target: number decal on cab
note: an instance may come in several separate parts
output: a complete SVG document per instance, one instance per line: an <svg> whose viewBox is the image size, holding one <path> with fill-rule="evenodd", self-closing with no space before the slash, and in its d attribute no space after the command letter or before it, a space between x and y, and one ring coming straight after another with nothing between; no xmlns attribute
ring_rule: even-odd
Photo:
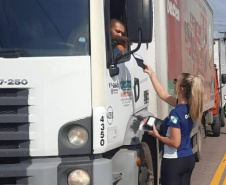
<svg viewBox="0 0 226 185"><path fill-rule="evenodd" d="M103 146L104 146L105 142L105 138L104 140L105 136L105 132L104 134L105 127L104 122L104 116L102 116L100 120L100 145Z"/></svg>
<svg viewBox="0 0 226 185"><path fill-rule="evenodd" d="M28 80L26 79L0 79L0 85L5 85L3 84L10 85L27 85L28 84Z"/></svg>

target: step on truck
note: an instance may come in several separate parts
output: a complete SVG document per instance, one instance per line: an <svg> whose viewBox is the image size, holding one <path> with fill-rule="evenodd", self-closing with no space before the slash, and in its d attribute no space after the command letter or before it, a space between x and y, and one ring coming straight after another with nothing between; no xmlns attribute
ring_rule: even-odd
<svg viewBox="0 0 226 185"><path fill-rule="evenodd" d="M167 88L169 92L173 94L173 79L183 72L189 72L203 75L205 80L205 111L213 106L214 98L212 94L213 82L212 11L205 0L138 0L40 0L34 1L16 0L0 0L0 157L0 184L41 185L113 185L147 185L159 184L159 171L161 156L157 141L142 131L138 131L140 121L148 116L153 115L162 119L166 116L171 108L159 100L151 85L148 77L139 66L134 57L136 55L151 65L162 84ZM125 36L129 38L130 43L122 53L111 37L110 19L118 19L123 23L126 29ZM200 127L197 123L191 135L194 153L198 156L201 150Z"/></svg>

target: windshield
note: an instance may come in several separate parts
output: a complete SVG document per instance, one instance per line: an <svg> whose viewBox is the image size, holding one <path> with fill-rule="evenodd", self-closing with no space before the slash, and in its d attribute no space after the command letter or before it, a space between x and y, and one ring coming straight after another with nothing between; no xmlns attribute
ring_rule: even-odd
<svg viewBox="0 0 226 185"><path fill-rule="evenodd" d="M12 57L16 55L17 57L21 56L25 57L44 56L64 56L85 55L89 55L89 47L90 43L89 38L89 0L0 0L0 57L4 57L4 55L10 56L12 53Z"/></svg>

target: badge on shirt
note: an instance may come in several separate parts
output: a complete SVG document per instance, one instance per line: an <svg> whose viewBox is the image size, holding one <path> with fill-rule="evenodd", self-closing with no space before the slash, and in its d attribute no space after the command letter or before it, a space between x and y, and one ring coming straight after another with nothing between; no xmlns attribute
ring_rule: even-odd
<svg viewBox="0 0 226 185"><path fill-rule="evenodd" d="M177 124L179 118L174 116L171 116L170 118L170 122L175 123L173 124Z"/></svg>

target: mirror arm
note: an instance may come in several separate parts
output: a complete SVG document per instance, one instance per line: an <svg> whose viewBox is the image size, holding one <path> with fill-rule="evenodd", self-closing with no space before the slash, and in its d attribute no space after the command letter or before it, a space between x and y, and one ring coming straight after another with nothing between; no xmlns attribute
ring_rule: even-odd
<svg viewBox="0 0 226 185"><path fill-rule="evenodd" d="M141 46L142 32L140 28L138 30L139 37L139 41L137 46L134 50L130 51L127 53L121 55L117 57L116 58L114 64L116 67L117 65L119 60L122 59L122 58L134 53L139 50Z"/></svg>
<svg viewBox="0 0 226 185"><path fill-rule="evenodd" d="M222 86L217 89L219 90L225 86L225 84L222 85Z"/></svg>

